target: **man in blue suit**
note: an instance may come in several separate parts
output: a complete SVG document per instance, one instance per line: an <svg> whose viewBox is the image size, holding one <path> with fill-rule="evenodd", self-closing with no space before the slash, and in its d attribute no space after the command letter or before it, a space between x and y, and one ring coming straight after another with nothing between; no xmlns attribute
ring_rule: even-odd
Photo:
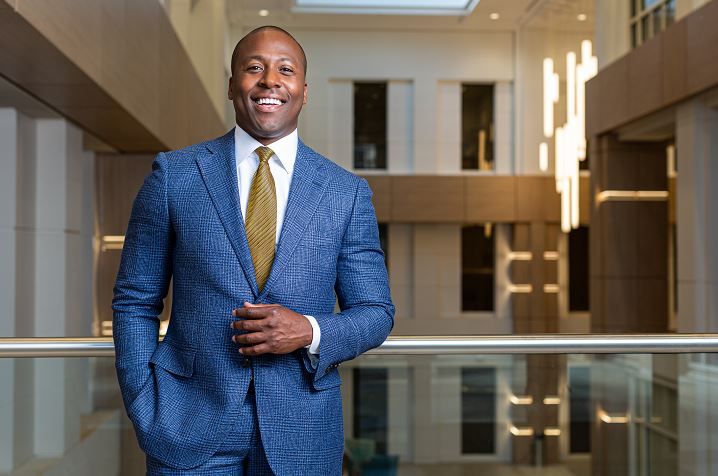
<svg viewBox="0 0 718 476"><path fill-rule="evenodd" d="M147 460L148 474L215 474L340 475L343 447L342 409L337 365L381 344L392 329L394 312L368 182L344 170L303 144L297 137L297 118L307 99L306 59L302 48L290 34L276 27L261 27L244 36L233 53L228 95L235 107L237 127L223 137L176 151L159 154L135 201L127 232L113 300L116 367L124 402ZM171 320L164 340L158 344L158 319L171 280L173 288Z"/></svg>

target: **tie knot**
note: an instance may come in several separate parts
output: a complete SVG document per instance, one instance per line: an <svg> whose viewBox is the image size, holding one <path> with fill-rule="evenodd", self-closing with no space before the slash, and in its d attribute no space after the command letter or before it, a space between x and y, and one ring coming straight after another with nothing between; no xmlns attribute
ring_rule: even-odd
<svg viewBox="0 0 718 476"><path fill-rule="evenodd" d="M268 162L268 161L274 153L271 148L263 146L262 147L258 147L255 151L260 161L260 163L264 162Z"/></svg>

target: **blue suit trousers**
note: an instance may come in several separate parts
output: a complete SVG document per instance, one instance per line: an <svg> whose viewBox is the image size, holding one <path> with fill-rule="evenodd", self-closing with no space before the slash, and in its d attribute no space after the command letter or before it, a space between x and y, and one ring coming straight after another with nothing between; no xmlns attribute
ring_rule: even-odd
<svg viewBox="0 0 718 476"><path fill-rule="evenodd" d="M185 476L189 475L226 476L274 476L267 460L262 443L258 423L256 397L253 384L250 384L244 403L240 408L235 428L228 433L217 451L201 466L187 470L181 470L170 467L147 455L147 476Z"/></svg>

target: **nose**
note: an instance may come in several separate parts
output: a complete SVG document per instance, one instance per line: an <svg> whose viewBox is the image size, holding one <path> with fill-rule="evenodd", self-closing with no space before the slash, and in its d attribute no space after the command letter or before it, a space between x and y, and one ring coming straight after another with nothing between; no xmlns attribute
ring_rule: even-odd
<svg viewBox="0 0 718 476"><path fill-rule="evenodd" d="M266 88L275 88L280 86L279 77L279 73L271 68L266 68L259 84Z"/></svg>

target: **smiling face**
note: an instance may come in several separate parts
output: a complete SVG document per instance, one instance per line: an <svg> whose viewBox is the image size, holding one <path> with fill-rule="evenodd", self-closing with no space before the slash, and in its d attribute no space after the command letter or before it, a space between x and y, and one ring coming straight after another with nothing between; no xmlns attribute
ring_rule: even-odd
<svg viewBox="0 0 718 476"><path fill-rule="evenodd" d="M297 126L298 117L302 107L307 102L307 90L303 52L295 40L280 30L264 29L249 34L240 42L234 56L232 76L229 81L228 98L233 102L237 124L249 134L263 144L267 145L293 132Z"/></svg>

